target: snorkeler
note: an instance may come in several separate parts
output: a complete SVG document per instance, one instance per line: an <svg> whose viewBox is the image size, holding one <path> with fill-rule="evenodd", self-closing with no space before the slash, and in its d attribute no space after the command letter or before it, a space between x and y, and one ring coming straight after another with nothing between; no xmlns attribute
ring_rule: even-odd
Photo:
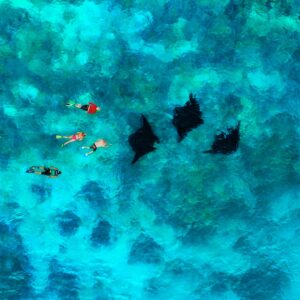
<svg viewBox="0 0 300 300"><path fill-rule="evenodd" d="M59 175L63 173L57 169L58 168L52 166L48 168L49 167L39 166L32 166L25 172L28 173L33 173L39 175L44 175L49 177L50 178L55 178L59 176Z"/></svg>
<svg viewBox="0 0 300 300"><path fill-rule="evenodd" d="M95 104L91 102L88 102L90 103L84 105L80 104L77 104L71 101L70 101L65 105L68 107L75 107L81 109L85 111L89 114L94 114L101 110L101 108Z"/></svg>
<svg viewBox="0 0 300 300"><path fill-rule="evenodd" d="M97 148L101 147L106 148L112 145L110 144L108 144L104 139L100 139L96 141L93 145L89 146L84 146L80 148L83 149L91 149L93 150L87 153L85 153L85 156L87 156L91 154L97 150Z"/></svg>
<svg viewBox="0 0 300 300"><path fill-rule="evenodd" d="M57 139L62 138L70 139L69 140L61 145L61 147L63 147L68 144L76 141L82 141L86 135L84 132L76 132L78 133L71 135L73 136L66 136L56 135L56 136Z"/></svg>

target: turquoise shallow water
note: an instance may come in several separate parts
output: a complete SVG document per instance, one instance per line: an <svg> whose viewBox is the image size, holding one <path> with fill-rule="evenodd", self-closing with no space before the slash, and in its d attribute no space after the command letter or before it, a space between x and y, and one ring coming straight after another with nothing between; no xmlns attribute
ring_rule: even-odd
<svg viewBox="0 0 300 300"><path fill-rule="evenodd" d="M58 299L125 300L129 299L210 300L298 300L300 296L300 202L299 120L300 116L300 4L295 0L268 1L264 0L189 0L49 1L12 0L0 2L0 165L0 299ZM172 120L174 106L186 104L190 92L199 98L204 124L192 130L180 144ZM146 116L160 141L156 150L143 157L134 165L130 164L134 154L128 143L128 136L139 128L141 113ZM201 152L208 149L219 131L235 125L241 120L239 149L231 155L208 155ZM53 165L62 170L62 175L56 179L24 173L32 165ZM63 106L70 98L83 103L93 101L101 106L102 111L95 115ZM92 144L98 138L105 138L112 146L85 158L79 146ZM88 134L84 141L60 147L61 141L54 138L56 134L70 135L83 130Z"/></svg>

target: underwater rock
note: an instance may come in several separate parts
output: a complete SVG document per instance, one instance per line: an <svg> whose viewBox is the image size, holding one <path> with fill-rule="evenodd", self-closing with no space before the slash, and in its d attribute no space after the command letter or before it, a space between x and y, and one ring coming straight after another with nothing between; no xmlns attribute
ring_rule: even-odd
<svg viewBox="0 0 300 300"><path fill-rule="evenodd" d="M10 156L8 154L4 155L6 154L0 154L0 166L3 170L4 169L7 167L10 160Z"/></svg>
<svg viewBox="0 0 300 300"><path fill-rule="evenodd" d="M11 40L14 35L15 35L19 28L23 28L21 27L30 22L30 16L27 10L19 8L15 8L8 3L10 2L3 1L0 6L0 12L1 16L0 23L0 35L5 37L6 39Z"/></svg>
<svg viewBox="0 0 300 300"><path fill-rule="evenodd" d="M197 102L196 97L191 94L189 96L189 101L187 101L185 105L181 107L176 107L174 110L174 114L172 122L175 127L176 127L178 135L179 136L178 141L181 142L187 134L189 132L193 129L197 128L200 125L204 123L200 109L199 103Z"/></svg>
<svg viewBox="0 0 300 300"><path fill-rule="evenodd" d="M200 244L205 242L210 238L216 233L216 229L213 226L209 225L201 226L203 225L195 226L195 225L191 227L186 234L182 239L183 243L186 244Z"/></svg>
<svg viewBox="0 0 300 300"><path fill-rule="evenodd" d="M48 277L48 285L47 290L49 294L53 293L57 295L61 300L74 300L79 299L78 290L79 280L77 276L74 272L66 271L63 267L59 265L55 259L50 262L50 273ZM52 296L51 299L56 299L56 297Z"/></svg>
<svg viewBox="0 0 300 300"><path fill-rule="evenodd" d="M234 128L230 128L225 132L221 132L220 134L216 135L215 134L215 139L212 145L211 150L204 151L204 153L211 153L215 154L218 153L225 154L229 154L234 152L237 150L240 138L239 130L240 128L240 122L238 122L238 125Z"/></svg>
<svg viewBox="0 0 300 300"><path fill-rule="evenodd" d="M245 145L241 152L244 165L255 177L256 181L256 185L253 191L257 199L257 208L265 213L273 202L272 197L277 198L286 188L290 189L292 185L298 188L300 180L300 174L294 167L298 165L299 159L299 140L297 131L296 118L289 114L285 113L279 113L264 122L264 129L260 136L253 145Z"/></svg>
<svg viewBox="0 0 300 300"><path fill-rule="evenodd" d="M147 282L145 286L145 292L150 295L152 296L150 297L156 298L160 297L161 287L161 283L159 279L154 277L155 278L150 278Z"/></svg>
<svg viewBox="0 0 300 300"><path fill-rule="evenodd" d="M176 260L167 261L164 265L163 270L158 274L148 280L145 281L144 288L145 293L148 295L149 299L191 299L191 295L195 290L197 288L203 277L199 269L191 264L181 259L174 259ZM172 289L170 290L171 285Z"/></svg>
<svg viewBox="0 0 300 300"><path fill-rule="evenodd" d="M98 280L97 280L96 284L93 287L93 288L95 291L95 298L92 299L96 300L115 300L115 297L114 297L112 292L111 289L102 282Z"/></svg>
<svg viewBox="0 0 300 300"><path fill-rule="evenodd" d="M175 259L170 261L169 261L165 264L165 268L164 272L169 273L176 276L180 275L180 276L187 272L189 273L193 269L191 265L183 260L178 258Z"/></svg>
<svg viewBox="0 0 300 300"><path fill-rule="evenodd" d="M30 267L28 259L24 252L21 236L14 230L10 228L7 224L1 222L0 225L0 299L30 299L31 289L31 280Z"/></svg>
<svg viewBox="0 0 300 300"><path fill-rule="evenodd" d="M91 204L96 207L102 208L106 207L107 203L107 199L104 196L103 190L97 182L93 181L88 181L81 189L77 194L76 192L76 196L83 199L87 201Z"/></svg>
<svg viewBox="0 0 300 300"><path fill-rule="evenodd" d="M258 267L250 269L235 280L235 284L233 285L233 289L242 300L263 300L267 299L270 300L281 299L282 292L289 282L287 274L282 270L278 268L278 266L271 264L267 265L263 264Z"/></svg>
<svg viewBox="0 0 300 300"><path fill-rule="evenodd" d="M129 254L128 263L132 264L135 263L158 264L163 261L163 248L158 244L154 241L152 237L142 234L139 235L139 236L134 242L132 246Z"/></svg>
<svg viewBox="0 0 300 300"><path fill-rule="evenodd" d="M274 0L267 0L265 4L266 8L270 9L269 10L273 8L273 4Z"/></svg>
<svg viewBox="0 0 300 300"><path fill-rule="evenodd" d="M190 263L182 259L176 258L176 259L166 262L164 270L158 278L162 281L166 281L166 280L171 283L173 282L177 282L182 284L183 285L187 285L188 282L191 285L195 285L195 289L203 275L196 266L194 266Z"/></svg>
<svg viewBox="0 0 300 300"><path fill-rule="evenodd" d="M214 272L210 275L211 279L209 283L211 293L217 294L221 294L231 289L231 285L234 281L234 277L233 276L223 272Z"/></svg>
<svg viewBox="0 0 300 300"><path fill-rule="evenodd" d="M1 108L0 111L0 117L2 124L1 132L0 137L1 135L0 141L1 139L1 155L3 159L3 164L7 160L8 160L12 155L15 159L21 151L21 146L23 141L23 137L20 133L20 131L16 124L14 120L14 118L7 116ZM8 135L9 132L9 137Z"/></svg>
<svg viewBox="0 0 300 300"><path fill-rule="evenodd" d="M85 1L83 0L69 0L69 2L70 4L78 6L79 5L83 3Z"/></svg>
<svg viewBox="0 0 300 300"><path fill-rule="evenodd" d="M183 18L187 20L191 21L195 19L198 20L203 18L203 8L200 4L200 2L196 0L184 1L176 0L172 0L174 1L166 1L164 5L164 7L162 11L163 13L161 17L162 18L164 19L164 23L169 24L175 23L178 19L179 18ZM160 24L162 23L161 21Z"/></svg>
<svg viewBox="0 0 300 300"><path fill-rule="evenodd" d="M148 184L143 186L143 191L144 192L139 195L139 200L147 205L150 209L154 211L156 216L159 220L164 221L168 220L170 216L169 217L170 214L168 209L170 204L166 195L168 195L169 191L169 186L168 181L162 183L158 186L154 184ZM157 191L155 192L157 193L153 193L153 190Z"/></svg>
<svg viewBox="0 0 300 300"><path fill-rule="evenodd" d="M75 214L71 211L65 211L64 213L58 216L59 221L58 222L60 229L60 233L63 235L70 235L75 233L80 225L81 225L81 219Z"/></svg>
<svg viewBox="0 0 300 300"><path fill-rule="evenodd" d="M218 214L220 219L226 219L239 218L245 220L247 220L251 218L251 210L246 204L243 199L230 199L230 200L222 202L219 207L219 212Z"/></svg>
<svg viewBox="0 0 300 300"><path fill-rule="evenodd" d="M236 241L233 246L233 249L236 251L238 251L244 254L244 255L251 254L253 249L252 243L250 241L247 235L243 235L245 236L240 236Z"/></svg>
<svg viewBox="0 0 300 300"><path fill-rule="evenodd" d="M225 11L225 15L227 15L230 20L234 20L237 15L238 15L239 11L239 5L236 4L234 0L230 0L230 1L227 5Z"/></svg>
<svg viewBox="0 0 300 300"><path fill-rule="evenodd" d="M38 195L42 201L46 200L44 199L51 196L51 188L46 186L34 184L31 185L31 190L33 193Z"/></svg>
<svg viewBox="0 0 300 300"><path fill-rule="evenodd" d="M286 0L281 0L280 2L279 0L280 5L280 9L283 15L288 16L290 16L292 12L292 9L291 2ZM275 0L274 0L274 4L275 3L278 5L278 1L277 4Z"/></svg>
<svg viewBox="0 0 300 300"><path fill-rule="evenodd" d="M135 154L132 164L133 164L141 157L145 155L150 152L154 151L156 148L153 146L155 142L159 143L159 141L158 137L154 134L152 129L149 123L145 117L146 116L142 115L142 127L139 129L134 133L129 136L129 143Z"/></svg>
<svg viewBox="0 0 300 300"><path fill-rule="evenodd" d="M111 231L112 227L110 223L108 221L104 220L100 220L95 228L94 227L90 240L91 238L92 243L94 246L103 245L107 245L110 243L111 239Z"/></svg>

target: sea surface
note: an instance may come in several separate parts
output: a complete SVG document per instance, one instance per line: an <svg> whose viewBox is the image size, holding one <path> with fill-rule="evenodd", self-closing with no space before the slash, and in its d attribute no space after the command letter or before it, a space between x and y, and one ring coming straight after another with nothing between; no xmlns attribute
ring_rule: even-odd
<svg viewBox="0 0 300 300"><path fill-rule="evenodd" d="M91 0L0 0L0 300L77 300L300 300L300 2L296 0ZM176 130L172 123L174 108L188 102L190 92L197 96L205 123L194 129L179 143ZM131 164L134 155L127 138L140 127L142 114L146 117L160 141L155 150ZM240 143L236 152L229 154L204 154L212 145L215 135L235 125L240 121ZM31 166L55 166L63 172L54 179L25 172ZM91 101L101 106L101 111L93 116L82 110L64 106L70 100L83 104ZM112 145L85 157L81 146L89 146L98 139L104 139ZM82 130L87 134L84 140L61 147L62 139L55 139L56 135L71 135Z"/></svg>

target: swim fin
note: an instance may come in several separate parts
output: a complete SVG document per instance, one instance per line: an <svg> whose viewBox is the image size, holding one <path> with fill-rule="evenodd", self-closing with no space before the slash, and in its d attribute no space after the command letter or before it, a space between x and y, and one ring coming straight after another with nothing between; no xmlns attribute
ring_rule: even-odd
<svg viewBox="0 0 300 300"><path fill-rule="evenodd" d="M75 101L71 100L70 99L66 105L66 106L70 108L71 107L72 107L77 103Z"/></svg>
<svg viewBox="0 0 300 300"><path fill-rule="evenodd" d="M60 139L64 137L61 135L56 135L56 139Z"/></svg>
<svg viewBox="0 0 300 300"><path fill-rule="evenodd" d="M26 169L26 173L34 173L36 168L40 168L36 166L34 166L30 167L27 171Z"/></svg>

